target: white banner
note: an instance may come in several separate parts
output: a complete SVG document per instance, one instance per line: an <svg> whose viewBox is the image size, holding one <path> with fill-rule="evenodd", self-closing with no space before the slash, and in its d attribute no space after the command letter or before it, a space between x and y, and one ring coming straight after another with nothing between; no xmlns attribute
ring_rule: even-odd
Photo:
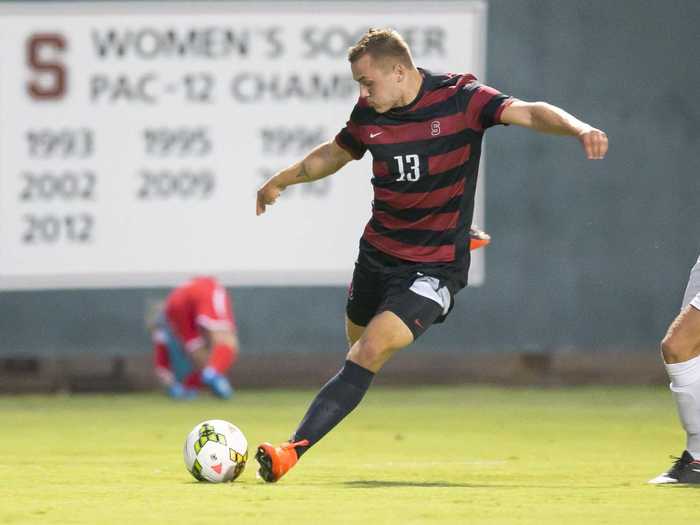
<svg viewBox="0 0 700 525"><path fill-rule="evenodd" d="M348 118L360 91L352 79L345 52L369 27L394 26L408 41L418 65L439 72L472 72L482 79L484 71L486 7L482 0L439 3L376 2L371 4L217 3L2 4L0 12L0 289L147 286L167 286L193 274L213 274L229 285L346 285L351 275L360 235L371 213L370 154L323 181L290 187L264 216L255 217L255 190L267 176L299 159L314 146L335 136ZM471 273L472 285L483 281L483 255L476 251ZM474 222L483 225L479 201Z"/></svg>

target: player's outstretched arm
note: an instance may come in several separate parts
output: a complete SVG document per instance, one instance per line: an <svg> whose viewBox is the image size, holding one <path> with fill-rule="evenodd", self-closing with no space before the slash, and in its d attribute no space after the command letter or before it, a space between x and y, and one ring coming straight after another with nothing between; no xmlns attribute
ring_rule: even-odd
<svg viewBox="0 0 700 525"><path fill-rule="evenodd" d="M264 213L267 205L272 205L287 186L299 183L315 181L335 173L354 158L333 140L316 147L301 161L294 164L272 176L260 187L257 193L256 210L256 216Z"/></svg>
<svg viewBox="0 0 700 525"><path fill-rule="evenodd" d="M572 136L577 137L584 149L588 159L604 159L608 149L608 137L602 130L597 129L582 121L560 108L544 102L527 102L515 100L503 110L500 119L501 123L523 126L544 133Z"/></svg>

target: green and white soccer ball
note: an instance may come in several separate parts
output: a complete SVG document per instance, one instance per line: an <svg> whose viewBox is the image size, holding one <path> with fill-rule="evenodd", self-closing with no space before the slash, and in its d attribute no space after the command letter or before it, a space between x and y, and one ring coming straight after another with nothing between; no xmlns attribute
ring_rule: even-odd
<svg viewBox="0 0 700 525"><path fill-rule="evenodd" d="M248 447L246 438L239 428L225 420L207 420L195 426L186 439L184 447L184 458L187 470L198 480L216 483L231 482L238 478L245 468L248 456Z"/></svg>

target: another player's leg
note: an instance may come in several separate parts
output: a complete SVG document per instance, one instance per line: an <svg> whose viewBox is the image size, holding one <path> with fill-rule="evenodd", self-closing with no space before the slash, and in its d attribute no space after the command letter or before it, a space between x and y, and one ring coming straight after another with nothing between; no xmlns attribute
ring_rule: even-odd
<svg viewBox="0 0 700 525"><path fill-rule="evenodd" d="M686 483L700 484L700 294L689 304L671 324L661 345L664 362L671 382L670 387L675 400L682 425L687 435L686 448L668 471L649 481L653 484Z"/></svg>
<svg viewBox="0 0 700 525"><path fill-rule="evenodd" d="M228 372L235 360L237 354L234 347L223 345L217 345L211 350L207 364L202 370L201 375L203 383L209 386L214 394L223 399L229 399L233 394L233 389L227 377Z"/></svg>
<svg viewBox="0 0 700 525"><path fill-rule="evenodd" d="M189 400L195 398L201 385L199 381L199 373L194 367L187 355L182 344L168 328L163 327L161 332L162 342L157 349L159 354L158 363L165 368L156 367L161 380L167 387L168 395L174 399L183 400Z"/></svg>
<svg viewBox="0 0 700 525"><path fill-rule="evenodd" d="M264 443L258 447L256 458L260 464L259 474L267 482L275 482L288 471L308 448L317 442L331 430L359 404L367 391L375 374L396 351L409 345L414 339L413 334L401 319L391 312L384 311L373 318L358 340L353 344L340 371L324 385L312 402L291 441L276 447L268 443Z"/></svg>
<svg viewBox="0 0 700 525"><path fill-rule="evenodd" d="M226 330L224 331L210 332L209 337L211 348L205 357L206 361L201 373L203 383L209 386L215 395L223 399L229 399L233 394L233 389L227 377L227 373L236 361L238 356L238 344L237 339L231 331Z"/></svg>

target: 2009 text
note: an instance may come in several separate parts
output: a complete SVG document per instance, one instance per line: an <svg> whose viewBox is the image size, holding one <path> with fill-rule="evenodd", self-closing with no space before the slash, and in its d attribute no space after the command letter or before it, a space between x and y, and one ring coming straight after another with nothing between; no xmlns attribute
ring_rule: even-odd
<svg viewBox="0 0 700 525"><path fill-rule="evenodd" d="M216 182L214 174L208 170L195 171L191 170L170 171L166 170L153 171L143 170L139 172L140 183L136 195L139 200L174 199L206 199L211 197L215 190Z"/></svg>

